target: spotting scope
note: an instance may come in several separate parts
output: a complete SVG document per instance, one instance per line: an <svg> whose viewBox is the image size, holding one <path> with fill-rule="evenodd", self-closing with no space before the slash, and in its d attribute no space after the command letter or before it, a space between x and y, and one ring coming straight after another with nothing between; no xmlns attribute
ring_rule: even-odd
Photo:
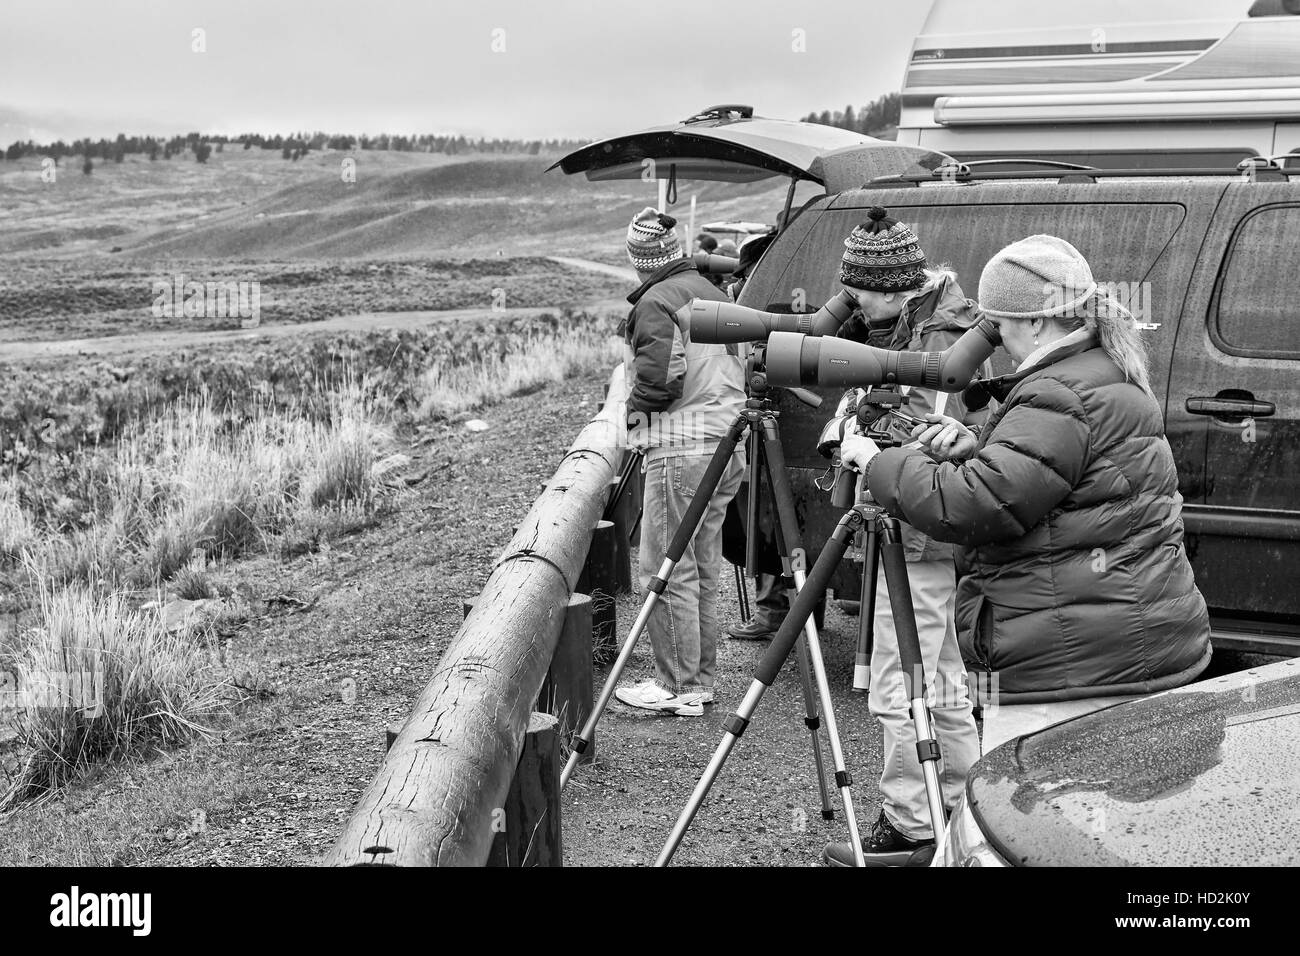
<svg viewBox="0 0 1300 956"><path fill-rule="evenodd" d="M941 352L913 352L888 350L843 339L775 330L767 339L766 366L769 383L780 387L811 386L868 387L885 384L916 386L950 392L962 391L1000 343L998 327L991 319L983 317L949 348Z"/></svg>
<svg viewBox="0 0 1300 956"><path fill-rule="evenodd" d="M706 274L725 275L734 273L739 265L739 258L707 253L702 251L691 255L691 262L700 273Z"/></svg>
<svg viewBox="0 0 1300 956"><path fill-rule="evenodd" d="M762 311L726 302L695 299L682 309L690 309L687 317L690 339L696 343L723 344L762 341L775 332L799 333L816 336L833 335L858 306L855 300L847 291L841 291L815 312L782 314Z"/></svg>

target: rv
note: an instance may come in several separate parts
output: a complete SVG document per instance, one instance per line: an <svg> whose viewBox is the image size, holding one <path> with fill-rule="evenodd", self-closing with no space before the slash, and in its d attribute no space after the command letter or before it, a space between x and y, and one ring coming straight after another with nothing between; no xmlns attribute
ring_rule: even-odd
<svg viewBox="0 0 1300 956"><path fill-rule="evenodd" d="M1099 0L1091 3L936 0L911 53L903 84L898 142L941 151L963 162L992 161L1013 167L1011 160L1029 158L1109 168L1231 167L1251 157L1279 157L1279 165L1300 165L1300 19L1300 0Z"/></svg>

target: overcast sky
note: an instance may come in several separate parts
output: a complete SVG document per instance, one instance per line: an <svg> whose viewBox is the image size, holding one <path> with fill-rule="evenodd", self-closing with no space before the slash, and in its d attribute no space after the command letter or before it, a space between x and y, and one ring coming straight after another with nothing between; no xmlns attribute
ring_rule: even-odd
<svg viewBox="0 0 1300 956"><path fill-rule="evenodd" d="M931 6L928 0L889 3L878 0L734 0L724 3L653 0L590 2L569 0L184 0L0 0L0 124L27 123L62 136L127 132L323 130L345 132L459 132L470 136L599 137L654 123L677 121L709 104L751 103L761 115L796 118L810 111L860 105L899 88L911 43ZM205 30L206 53L192 51L194 29ZM802 30L806 52L794 52L795 30Z"/></svg>

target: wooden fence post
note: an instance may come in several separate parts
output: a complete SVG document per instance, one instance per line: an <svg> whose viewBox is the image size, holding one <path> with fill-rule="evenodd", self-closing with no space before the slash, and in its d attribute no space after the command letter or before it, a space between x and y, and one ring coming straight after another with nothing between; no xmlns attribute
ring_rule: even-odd
<svg viewBox="0 0 1300 956"><path fill-rule="evenodd" d="M539 693L537 709L559 718L561 738L567 748L574 733L581 729L592 709L593 695L592 598L584 594L576 593L571 596L553 658ZM581 759L580 763L590 763L595 755L594 740Z"/></svg>
<svg viewBox="0 0 1300 956"><path fill-rule="evenodd" d="M491 816L494 838L486 865L499 867L562 866L562 832L560 816L560 725L555 715L533 712L530 718L519 761L503 807L493 809Z"/></svg>
<svg viewBox="0 0 1300 956"><path fill-rule="evenodd" d="M617 588L620 593L632 592L636 573L639 569L639 554L633 554L630 541L632 529L640 509L640 499L633 496L633 483L629 482L622 497L612 503L611 516L616 530L615 539L617 557L615 565ZM615 478L609 483L609 496L613 496L617 489L619 479Z"/></svg>
<svg viewBox="0 0 1300 956"><path fill-rule="evenodd" d="M558 723L553 717L549 758L535 760L536 770L517 773L539 691L552 660L595 525L605 509L610 481L623 451L621 409L608 402L582 431L496 561L481 594L464 602L473 608L433 670L385 758L324 859L325 865L480 866L488 860L495 836L494 827L517 775L522 793L529 786L545 798L551 810L515 827L515 834L529 830L527 862L559 862L558 779ZM624 387L622 366L611 375L611 394Z"/></svg>
<svg viewBox="0 0 1300 956"><path fill-rule="evenodd" d="M592 597L592 650L594 663L603 665L611 663L618 653L618 643L615 595L619 589L616 568L618 554L616 538L617 531L613 521L600 520L593 531L591 543L577 590Z"/></svg>

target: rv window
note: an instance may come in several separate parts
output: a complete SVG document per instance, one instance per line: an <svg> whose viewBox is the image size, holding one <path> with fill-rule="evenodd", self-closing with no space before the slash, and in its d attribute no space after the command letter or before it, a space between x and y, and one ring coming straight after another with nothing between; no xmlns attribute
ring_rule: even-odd
<svg viewBox="0 0 1300 956"><path fill-rule="evenodd" d="M1252 357L1300 359L1300 274L1295 266L1300 260L1300 205L1266 207L1252 213L1239 226L1232 242L1216 299L1211 327L1216 334L1217 344L1229 353Z"/></svg>

